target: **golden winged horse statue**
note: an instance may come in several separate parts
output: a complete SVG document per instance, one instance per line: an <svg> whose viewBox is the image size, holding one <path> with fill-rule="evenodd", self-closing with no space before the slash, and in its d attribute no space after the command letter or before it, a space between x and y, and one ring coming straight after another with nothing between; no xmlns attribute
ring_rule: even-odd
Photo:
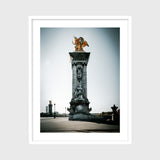
<svg viewBox="0 0 160 160"><path fill-rule="evenodd" d="M80 37L78 38L74 36L74 40L75 42L72 41L73 45L75 45L75 51L84 51L83 48L83 47L88 46L89 48L88 42L87 44L87 40L86 42L83 37Z"/></svg>

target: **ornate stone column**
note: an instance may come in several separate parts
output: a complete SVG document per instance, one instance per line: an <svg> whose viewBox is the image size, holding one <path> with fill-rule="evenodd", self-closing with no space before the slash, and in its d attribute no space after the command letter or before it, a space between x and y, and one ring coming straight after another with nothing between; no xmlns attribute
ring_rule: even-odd
<svg viewBox="0 0 160 160"><path fill-rule="evenodd" d="M72 62L72 98L70 104L70 108L68 108L69 113L70 112L69 116L69 120L89 120L91 108L89 108L89 102L87 96L87 66L90 54L90 52L78 51L74 51L76 52L69 52L71 60L72 59L71 64Z"/></svg>

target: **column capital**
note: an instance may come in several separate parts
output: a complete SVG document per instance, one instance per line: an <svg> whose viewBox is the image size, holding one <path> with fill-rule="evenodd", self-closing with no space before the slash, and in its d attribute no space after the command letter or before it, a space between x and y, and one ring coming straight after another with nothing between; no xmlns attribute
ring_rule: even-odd
<svg viewBox="0 0 160 160"><path fill-rule="evenodd" d="M87 64L87 61L72 61L72 66L83 65L83 66L87 66L88 62Z"/></svg>

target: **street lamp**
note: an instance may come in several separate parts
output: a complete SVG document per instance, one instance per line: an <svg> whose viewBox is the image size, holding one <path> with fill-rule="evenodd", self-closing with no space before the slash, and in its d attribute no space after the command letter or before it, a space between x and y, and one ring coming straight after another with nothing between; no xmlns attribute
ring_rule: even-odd
<svg viewBox="0 0 160 160"><path fill-rule="evenodd" d="M65 108L65 118L66 116L66 106Z"/></svg>
<svg viewBox="0 0 160 160"><path fill-rule="evenodd" d="M54 102L54 118L56 118L56 104Z"/></svg>

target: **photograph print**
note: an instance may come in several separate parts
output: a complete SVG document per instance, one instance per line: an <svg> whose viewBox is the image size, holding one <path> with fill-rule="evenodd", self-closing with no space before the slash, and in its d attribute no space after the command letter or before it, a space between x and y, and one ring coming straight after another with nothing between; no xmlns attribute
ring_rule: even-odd
<svg viewBox="0 0 160 160"><path fill-rule="evenodd" d="M84 132L88 133L93 132L120 132L120 56L120 35L119 28L41 28L40 31L41 48L40 59L41 60L40 67L40 111L41 109L40 117L41 121L40 132Z"/></svg>

